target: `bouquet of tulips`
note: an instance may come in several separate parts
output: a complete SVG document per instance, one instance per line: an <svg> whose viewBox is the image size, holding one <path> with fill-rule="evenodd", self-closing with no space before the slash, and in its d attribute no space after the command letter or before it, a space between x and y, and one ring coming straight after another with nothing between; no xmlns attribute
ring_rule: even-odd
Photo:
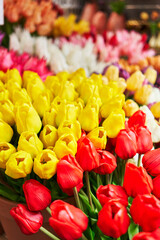
<svg viewBox="0 0 160 240"><path fill-rule="evenodd" d="M80 239L118 239L126 240L147 239L151 238L158 239L160 231L160 210L159 177L160 149L154 149L154 142L158 143L158 136L154 136L155 129L159 130L159 125L152 119L152 125L148 118L148 111L143 106L140 110L136 104L126 104L124 92L126 85L130 86L139 77L142 84L142 73L134 75L126 81L120 77L120 72L111 65L106 71L105 77L99 74L93 74L87 78L84 69L80 69L73 73L61 72L54 76L48 76L43 83L37 73L29 71L24 71L22 77L17 69L13 69L6 72L0 72L0 161L0 194L8 199L19 202L18 206L11 210L11 214L15 219L24 234L33 234L40 229L53 239L64 239L69 240ZM41 212L46 207L51 214L49 223L59 238L46 230L42 227L43 219ZM75 206L71 205L64 200L69 196L75 196ZM130 113L129 119L125 119L126 112ZM27 206L22 204L26 202Z"/></svg>

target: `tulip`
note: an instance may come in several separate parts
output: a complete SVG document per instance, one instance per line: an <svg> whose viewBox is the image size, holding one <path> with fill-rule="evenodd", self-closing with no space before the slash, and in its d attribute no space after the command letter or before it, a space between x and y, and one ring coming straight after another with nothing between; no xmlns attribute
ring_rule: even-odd
<svg viewBox="0 0 160 240"><path fill-rule="evenodd" d="M32 211L40 211L46 208L51 202L51 191L46 187L39 182L33 179L32 179L25 181L25 183L23 185L23 189L27 205L29 210Z"/></svg>
<svg viewBox="0 0 160 240"><path fill-rule="evenodd" d="M24 103L21 104L16 106L15 109L15 119L17 127L17 130L19 134L26 131L32 131L36 133L38 133L40 131L42 124L40 118L35 109L31 105Z"/></svg>
<svg viewBox="0 0 160 240"><path fill-rule="evenodd" d="M76 120L77 121L64 120L59 126L58 131L58 135L59 137L64 134L73 134L76 140L77 142L78 140L81 136L81 128L80 123Z"/></svg>
<svg viewBox="0 0 160 240"><path fill-rule="evenodd" d="M0 118L0 142L10 142L12 138L13 134L13 131L9 124L8 124L2 120Z"/></svg>
<svg viewBox="0 0 160 240"><path fill-rule="evenodd" d="M94 83L93 79L89 78L91 79L85 79L87 80L83 81L78 90L80 95L80 98L83 99L84 102L87 106L87 104L89 100L89 99L95 97L93 98L97 99L97 103L100 102L101 104L101 99L100 99L98 86Z"/></svg>
<svg viewBox="0 0 160 240"><path fill-rule="evenodd" d="M117 82L113 82L115 83L115 86L114 87L110 87L109 84L105 85L104 85L99 89L99 93L102 103L102 104L106 102L106 100L112 99L114 95L116 95L118 90L116 89L118 89L117 84ZM107 95L107 99L106 97Z"/></svg>
<svg viewBox="0 0 160 240"><path fill-rule="evenodd" d="M157 176L160 175L160 148L157 149L153 150L152 150L144 154L143 158L142 159L143 166L149 174L153 176Z"/></svg>
<svg viewBox="0 0 160 240"><path fill-rule="evenodd" d="M159 240L160 233L160 229L159 228L154 231L152 232L141 232L135 235L132 240Z"/></svg>
<svg viewBox="0 0 160 240"><path fill-rule="evenodd" d="M50 108L50 96L49 92L45 91L46 92L42 92L37 96L38 97L34 99L33 106L36 110L40 117L43 118L44 115L46 111L48 111Z"/></svg>
<svg viewBox="0 0 160 240"><path fill-rule="evenodd" d="M4 86L0 86L0 102L7 100L9 97L9 92Z"/></svg>
<svg viewBox="0 0 160 240"><path fill-rule="evenodd" d="M14 107L13 103L8 99L7 100L1 101L0 104L0 111L2 114L2 119L7 123L12 126L13 126L15 122Z"/></svg>
<svg viewBox="0 0 160 240"><path fill-rule="evenodd" d="M114 171L117 166L116 159L114 155L107 151L99 149L97 149L97 153L99 154L99 167L92 170L95 172L99 174L105 175L106 174L110 174Z"/></svg>
<svg viewBox="0 0 160 240"><path fill-rule="evenodd" d="M150 67L148 69L147 67L147 71L146 69L144 76L145 74L145 77L150 83L155 84L157 77L157 71L154 69Z"/></svg>
<svg viewBox="0 0 160 240"><path fill-rule="evenodd" d="M33 161L30 154L26 152L21 150L21 151L16 152L11 155L8 160L6 164L6 169L5 174L15 179L23 178L27 176L27 175L31 173L33 164Z"/></svg>
<svg viewBox="0 0 160 240"><path fill-rule="evenodd" d="M42 179L49 179L53 177L56 173L57 169L57 165L59 161L56 155L53 151L49 149L46 149L44 150L38 154L34 160L34 162L33 171Z"/></svg>
<svg viewBox="0 0 160 240"><path fill-rule="evenodd" d="M144 76L141 71L137 70L139 71L137 71L130 76L127 80L127 90L131 91L135 91L140 88L141 88L143 82L145 78L145 74Z"/></svg>
<svg viewBox="0 0 160 240"><path fill-rule="evenodd" d="M31 104L31 99L26 90L27 89L21 88L23 89L16 88L13 92L11 98L12 96L12 101L14 104L19 103L17 104L26 103Z"/></svg>
<svg viewBox="0 0 160 240"><path fill-rule="evenodd" d="M57 181L60 187L63 191L69 195L73 195L73 188L81 185L82 188L83 184L83 171L76 160L72 155L66 155L60 160L57 166ZM78 191L80 190L79 188Z"/></svg>
<svg viewBox="0 0 160 240"><path fill-rule="evenodd" d="M146 119L146 115L143 111L139 110L136 112L129 118L128 123L128 127L131 128L136 128L142 126L146 125L145 124Z"/></svg>
<svg viewBox="0 0 160 240"><path fill-rule="evenodd" d="M4 168L6 168L6 163L11 155L16 152L16 149L13 145L6 142L0 142L0 168L6 169Z"/></svg>
<svg viewBox="0 0 160 240"><path fill-rule="evenodd" d="M82 68L79 69L73 73L72 73L70 77L70 81L74 84L75 89L76 89L80 86L82 82L86 77L86 73L84 69Z"/></svg>
<svg viewBox="0 0 160 240"><path fill-rule="evenodd" d="M6 84L9 80L13 79L11 80L15 82L20 86L22 85L22 81L21 76L19 72L16 68L8 70L7 71L5 77L5 82Z"/></svg>
<svg viewBox="0 0 160 240"><path fill-rule="evenodd" d="M75 90L73 83L72 83L68 81L67 81L63 84L62 84L61 88L58 94L59 97L63 99L66 99L68 101L74 101L78 96L77 92Z"/></svg>
<svg viewBox="0 0 160 240"><path fill-rule="evenodd" d="M143 231L150 232L151 232L159 228L160 224L160 202L157 198L150 194L147 194L143 195L138 195L133 201L130 210L131 215L135 223L141 226L143 230Z"/></svg>
<svg viewBox="0 0 160 240"><path fill-rule="evenodd" d="M128 196L124 188L120 186L116 185L109 184L105 186L102 186L102 185L97 189L96 194L98 199L102 206L103 206L111 200L116 200L123 205L127 207L128 205Z"/></svg>
<svg viewBox="0 0 160 240"><path fill-rule="evenodd" d="M37 232L39 232L38 231L42 225L43 221L43 217L41 213L42 212L33 212L29 211L27 207L25 205L19 204L18 203L17 207L13 207L10 211L11 216L13 217L20 228L21 232L27 235L33 234Z"/></svg>
<svg viewBox="0 0 160 240"><path fill-rule="evenodd" d="M45 125L42 131L41 132L39 137L42 142L44 146L44 148L46 148L50 146L54 146L58 138L58 133L57 129L53 126L49 125Z"/></svg>
<svg viewBox="0 0 160 240"><path fill-rule="evenodd" d="M66 155L70 154L74 156L75 156L75 155L77 151L77 143L74 136L71 134L63 134L57 141L55 145L54 150L59 159L65 156Z"/></svg>
<svg viewBox="0 0 160 240"><path fill-rule="evenodd" d="M124 78L121 77L117 79L119 80L117 81L119 90L122 94L124 92L127 86L126 81Z"/></svg>
<svg viewBox="0 0 160 240"><path fill-rule="evenodd" d="M40 140L35 132L29 131L25 131L27 132L22 132L22 133L19 138L17 150L18 148L18 151L21 150L25 151L29 153L30 153L32 158L35 158L37 154L41 151L42 151L43 147L43 143Z"/></svg>
<svg viewBox="0 0 160 240"><path fill-rule="evenodd" d="M109 66L105 74L105 75L109 80L110 81L117 81L119 77L119 68L113 65Z"/></svg>
<svg viewBox="0 0 160 240"><path fill-rule="evenodd" d="M99 155L96 150L93 144L86 136L82 136L79 140L78 142L78 146L77 150L76 159L77 161L84 171L90 171L99 166Z"/></svg>
<svg viewBox="0 0 160 240"><path fill-rule="evenodd" d="M102 209L98 214L98 219L97 224L100 229L105 235L110 237L117 238L126 233L128 229L130 222L129 216L127 215L127 211L124 205L122 205L119 201L115 200L111 200L105 204Z"/></svg>
<svg viewBox="0 0 160 240"><path fill-rule="evenodd" d="M151 109L150 109L155 118L160 118L160 102L157 102L151 106Z"/></svg>
<svg viewBox="0 0 160 240"><path fill-rule="evenodd" d="M142 154L143 154L149 151L153 148L153 141L152 143L151 133L146 126L142 126L140 127L136 130L137 138L137 153Z"/></svg>
<svg viewBox="0 0 160 240"><path fill-rule="evenodd" d="M26 89L29 95L34 102L36 100L39 95L40 94L46 90L45 87L44 83L42 81L39 76L37 76L27 83Z"/></svg>
<svg viewBox="0 0 160 240"><path fill-rule="evenodd" d="M138 195L146 194L150 194L152 191L153 187L152 178L147 174L146 170L142 167L138 167L135 165L131 163L127 163L126 166L124 178L123 188L124 187L128 195L134 198L135 197ZM136 179L136 181L133 181L133 179Z"/></svg>
<svg viewBox="0 0 160 240"><path fill-rule="evenodd" d="M50 207L52 216L49 220L49 222L54 231L55 231L62 240L71 240L78 239L82 237L82 233L87 229L88 223L88 219L86 215L79 209L75 207L74 206L60 200L57 200L53 202Z"/></svg>
<svg viewBox="0 0 160 240"><path fill-rule="evenodd" d="M116 110L110 113L110 115L103 121L102 125L106 131L107 132L107 136L111 138L115 138L117 136L121 129L124 129L125 125L124 126L125 118L125 114L123 110L121 109L117 110Z"/></svg>
<svg viewBox="0 0 160 240"><path fill-rule="evenodd" d="M107 141L107 138L105 129L102 127L97 127L87 134L87 136L91 141L94 145L96 149L97 148L105 149Z"/></svg>
<svg viewBox="0 0 160 240"><path fill-rule="evenodd" d="M126 100L126 101L123 106L123 110L125 111L125 116L127 117L131 117L135 112L139 110L139 107L137 103L131 99L130 99Z"/></svg>
<svg viewBox="0 0 160 240"><path fill-rule="evenodd" d="M137 152L136 136L134 132L133 131L128 129L123 129L125 130L121 130L118 135L117 138L115 151L118 156L123 159L126 160L133 157Z"/></svg>
<svg viewBox="0 0 160 240"><path fill-rule="evenodd" d="M47 89L51 90L52 94L55 96L57 96L60 90L61 84L61 82L60 82L58 77L56 76L48 76L45 81L44 83Z"/></svg>
<svg viewBox="0 0 160 240"><path fill-rule="evenodd" d="M153 179L153 193L159 200L160 198L160 187L159 189L160 183L160 175L159 175Z"/></svg>
<svg viewBox="0 0 160 240"><path fill-rule="evenodd" d="M27 86L33 79L37 78L38 80L39 77L37 73L32 71L24 71L23 74L23 78L22 76L23 80L23 87L26 88L27 88Z"/></svg>
<svg viewBox="0 0 160 240"><path fill-rule="evenodd" d="M42 120L43 126L47 125L51 125L55 127L56 127L56 122L57 110L56 112L55 108L51 107L48 111L44 112L43 119Z"/></svg>
<svg viewBox="0 0 160 240"><path fill-rule="evenodd" d="M134 95L134 100L139 104L144 105L148 103L148 99L152 91L152 86L148 84L147 84L143 86L136 91Z"/></svg>

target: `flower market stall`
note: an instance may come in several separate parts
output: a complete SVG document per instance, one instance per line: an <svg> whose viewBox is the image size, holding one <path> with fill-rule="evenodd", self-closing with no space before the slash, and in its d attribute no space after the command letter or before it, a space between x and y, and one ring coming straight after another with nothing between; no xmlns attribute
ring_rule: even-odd
<svg viewBox="0 0 160 240"><path fill-rule="evenodd" d="M111 4L112 13L108 19L106 13L100 9L101 4L97 2L81 2L82 10L78 16L71 13L66 16L63 6L49 0L4 0L4 23L0 28L0 181L0 222L2 226L0 240L40 240L44 239L65 240L159 240L160 236L160 73L159 56L155 49L149 48L149 34L125 29L123 11L125 6L124 1L117 1Z"/></svg>

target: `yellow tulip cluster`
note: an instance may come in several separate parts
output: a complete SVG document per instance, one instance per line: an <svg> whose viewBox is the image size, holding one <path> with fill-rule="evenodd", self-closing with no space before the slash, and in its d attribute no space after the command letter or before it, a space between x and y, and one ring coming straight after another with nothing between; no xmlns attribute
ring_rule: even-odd
<svg viewBox="0 0 160 240"><path fill-rule="evenodd" d="M65 36L69 37L73 32L78 32L76 33L82 34L86 33L90 31L90 27L88 22L83 20L81 20L78 22L76 22L76 15L72 14L71 14L67 17L62 17L64 16L59 17L54 21L53 34L56 37L61 36Z"/></svg>
<svg viewBox="0 0 160 240"><path fill-rule="evenodd" d="M59 73L55 76L48 76L45 82L43 83L37 73L29 71L24 71L22 79L17 69L8 70L7 73L0 71L0 168L5 169L5 173L9 176L16 179L26 177L33 170L41 179L49 179L53 177L56 172L57 164L62 157L68 154L76 155L77 149L77 142L81 135L81 129L85 130L89 139L92 141L96 148L106 149L107 137L113 138L116 137L120 130L124 128L125 118L125 113L123 109L125 101L125 97L123 93L126 87L124 79L119 78L119 73L115 67L112 66L108 68L105 76L94 74L87 78L84 70L80 69L73 73L63 72ZM11 140L16 131L20 134L17 147L11 145Z"/></svg>

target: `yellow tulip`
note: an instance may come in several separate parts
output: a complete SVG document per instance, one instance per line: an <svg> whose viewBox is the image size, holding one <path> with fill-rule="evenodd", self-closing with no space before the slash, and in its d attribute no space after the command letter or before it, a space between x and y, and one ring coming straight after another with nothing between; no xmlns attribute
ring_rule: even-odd
<svg viewBox="0 0 160 240"><path fill-rule="evenodd" d="M33 107L33 106L26 103L23 103L19 105L17 104L15 107L15 119L17 127L17 130L19 134L26 131L32 131L36 133L38 133L40 130L42 126L42 123L40 118L38 114L34 108Z"/></svg>
<svg viewBox="0 0 160 240"><path fill-rule="evenodd" d="M28 153L24 151L19 151L12 154L11 155L6 164L6 169L5 174L11 177L12 178L17 179L26 177L27 175L31 173L33 165L33 161L31 155Z"/></svg>
<svg viewBox="0 0 160 240"><path fill-rule="evenodd" d="M109 66L105 74L105 75L109 81L117 81L119 77L119 71L118 67L117 67L113 65L112 65L110 66Z"/></svg>
<svg viewBox="0 0 160 240"><path fill-rule="evenodd" d="M21 86L16 82L11 79L9 80L8 80L6 84L5 85L5 86L9 93L9 96L12 102L13 102L13 94L15 94L15 91L20 91L21 90Z"/></svg>
<svg viewBox="0 0 160 240"><path fill-rule="evenodd" d="M124 92L127 86L126 80L123 78L119 78L117 82L118 84L119 91L122 93Z"/></svg>
<svg viewBox="0 0 160 240"><path fill-rule="evenodd" d="M152 86L150 85L145 85L143 86L136 91L134 95L134 100L138 103L142 105L147 104L150 93L151 95L152 90Z"/></svg>
<svg viewBox="0 0 160 240"><path fill-rule="evenodd" d="M22 80L21 76L19 72L15 67L14 69L8 70L7 71L5 77L5 82L8 82L10 79L15 82L18 83L19 86L23 85L22 84Z"/></svg>
<svg viewBox="0 0 160 240"><path fill-rule="evenodd" d="M65 71L61 71L63 72L56 73L58 74L56 75L62 84L63 83L64 83L69 80L70 75L71 74Z"/></svg>
<svg viewBox="0 0 160 240"><path fill-rule="evenodd" d="M150 110L151 110L151 111L155 118L160 118L160 102L156 102L158 103L153 104Z"/></svg>
<svg viewBox="0 0 160 240"><path fill-rule="evenodd" d="M76 140L77 141L81 136L81 127L79 122L77 121L64 120L59 126L58 131L58 135L59 137L64 134L73 134Z"/></svg>
<svg viewBox="0 0 160 240"><path fill-rule="evenodd" d="M0 86L0 102L7 100L9 97L9 92L4 86Z"/></svg>
<svg viewBox="0 0 160 240"><path fill-rule="evenodd" d="M37 77L37 78L32 79L32 81L30 81L27 85L26 89L28 93L32 100L33 102L39 95L40 94L45 91L45 86L41 79L39 78L41 77Z"/></svg>
<svg viewBox="0 0 160 240"><path fill-rule="evenodd" d="M16 148L11 144L6 142L0 142L0 168L1 168L5 169L6 167L6 163L11 155L12 154L16 152Z"/></svg>
<svg viewBox="0 0 160 240"><path fill-rule="evenodd" d="M63 134L57 141L55 145L54 150L59 159L60 159L64 156L70 154L74 156L76 154L77 150L77 143L73 134Z"/></svg>
<svg viewBox="0 0 160 240"><path fill-rule="evenodd" d="M121 110L118 110L112 111L108 117L109 118L106 118L102 124L102 125L106 131L107 132L107 136L111 138L115 138L118 134L120 130L125 128L125 115L124 111L120 109Z"/></svg>
<svg viewBox="0 0 160 240"><path fill-rule="evenodd" d="M0 142L10 142L12 138L13 134L13 131L9 124L8 124L1 119L0 120Z"/></svg>
<svg viewBox="0 0 160 240"><path fill-rule="evenodd" d="M52 107L47 111L45 111L43 117L42 122L43 126L47 125L51 125L56 127L56 120L57 112L54 107Z"/></svg>
<svg viewBox="0 0 160 240"><path fill-rule="evenodd" d="M102 87L103 85L102 75L101 74L97 74L93 73L90 77L94 82L94 85L95 83L98 87Z"/></svg>
<svg viewBox="0 0 160 240"><path fill-rule="evenodd" d="M134 100L130 99L126 100L126 101L123 106L123 110L124 110L126 118L127 117L131 117L135 112L139 110L139 106L138 105Z"/></svg>
<svg viewBox="0 0 160 240"><path fill-rule="evenodd" d="M135 91L143 86L142 85L142 84L145 79L145 75L143 74L142 73L139 69L138 71L137 71L130 76L127 80L127 90L131 91Z"/></svg>
<svg viewBox="0 0 160 240"><path fill-rule="evenodd" d="M7 123L12 126L14 125L15 121L14 106L12 102L8 99L1 101L0 104L0 111L2 114L2 119Z"/></svg>
<svg viewBox="0 0 160 240"><path fill-rule="evenodd" d="M5 82L5 76L6 74L2 71L0 69L0 79L4 84Z"/></svg>
<svg viewBox="0 0 160 240"><path fill-rule="evenodd" d="M56 173L57 169L57 165L59 161L56 155L53 151L49 149L46 149L44 150L38 154L34 160L34 165L33 169L36 174L42 179L49 179L53 177Z"/></svg>
<svg viewBox="0 0 160 240"><path fill-rule="evenodd" d="M72 83L68 81L65 82L65 83L61 85L61 88L58 94L58 96L62 99L66 99L68 101L74 101L78 96L78 94L75 90L73 83Z"/></svg>
<svg viewBox="0 0 160 240"><path fill-rule="evenodd" d="M61 82L60 82L58 77L56 76L48 76L45 81L44 83L46 87L46 88L50 90L54 96L57 96L60 90L61 86Z"/></svg>
<svg viewBox="0 0 160 240"><path fill-rule="evenodd" d="M99 89L97 85L93 83L95 82L91 79L89 79L87 80L82 82L82 83L79 90L80 97L82 98L85 104L87 104L88 101L90 97L100 98L99 93Z"/></svg>
<svg viewBox="0 0 160 240"><path fill-rule="evenodd" d="M35 132L29 131L25 131L27 132L22 132L19 138L17 150L18 148L18 151L21 150L25 151L29 153L30 153L32 158L36 157L37 154L41 151L42 151L43 147L43 143L40 140Z"/></svg>
<svg viewBox="0 0 160 240"><path fill-rule="evenodd" d="M44 115L46 111L49 111L50 107L50 96L49 92L45 91L46 92L41 92L33 102L33 106L36 110L40 117L43 118Z"/></svg>
<svg viewBox="0 0 160 240"><path fill-rule="evenodd" d="M111 100L115 94L115 89L111 87L107 86L109 85L103 85L105 86L101 87L99 91L101 100L102 102L102 104L106 102L107 100L108 102L110 98Z"/></svg>
<svg viewBox="0 0 160 240"><path fill-rule="evenodd" d="M150 67L148 68L147 69L144 75L145 75L146 78L150 83L155 84L157 77L157 71L154 69Z"/></svg>
<svg viewBox="0 0 160 240"><path fill-rule="evenodd" d="M79 69L73 73L71 74L70 78L70 82L74 84L75 89L78 89L82 82L86 77L86 74L84 69L82 68Z"/></svg>
<svg viewBox="0 0 160 240"><path fill-rule="evenodd" d="M105 129L103 128L105 127L97 127L87 134L87 136L91 141L94 145L96 149L97 148L105 149L107 141L107 133Z"/></svg>
<svg viewBox="0 0 160 240"><path fill-rule="evenodd" d="M50 146L54 146L56 141L57 141L58 137L58 133L57 129L53 126L49 125L45 125L43 129L40 134L40 139L42 142L44 146L44 148L48 148Z"/></svg>
<svg viewBox="0 0 160 240"><path fill-rule="evenodd" d="M19 89L17 88L13 91L12 96L12 101L14 104L19 103L19 104L22 103L26 103L31 104L31 99L27 92L25 88Z"/></svg>
<svg viewBox="0 0 160 240"><path fill-rule="evenodd" d="M26 88L27 88L27 85L31 82L32 82L33 79L39 78L39 76L36 72L28 71L24 71L23 74L23 78L22 76L23 82L23 87Z"/></svg>

